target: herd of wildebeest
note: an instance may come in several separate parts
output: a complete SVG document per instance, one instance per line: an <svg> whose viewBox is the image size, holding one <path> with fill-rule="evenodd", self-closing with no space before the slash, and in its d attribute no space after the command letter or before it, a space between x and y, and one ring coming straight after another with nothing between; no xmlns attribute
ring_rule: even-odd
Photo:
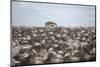
<svg viewBox="0 0 100 67"><path fill-rule="evenodd" d="M12 64L42 64L63 63L80 62L91 61L95 61L96 59L96 31L95 27L58 27L51 29L44 27L35 27L19 26L12 26L12 32L11 43L12 41L11 48L11 55L12 59L11 60Z"/></svg>

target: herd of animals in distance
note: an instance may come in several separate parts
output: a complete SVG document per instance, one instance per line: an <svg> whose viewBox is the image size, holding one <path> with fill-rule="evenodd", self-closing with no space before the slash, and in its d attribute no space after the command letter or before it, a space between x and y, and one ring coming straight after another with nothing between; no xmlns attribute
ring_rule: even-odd
<svg viewBox="0 0 100 67"><path fill-rule="evenodd" d="M45 64L62 63L68 63L79 62L96 61L96 31L95 27L61 27L59 26L55 23L51 21L47 22L46 22L44 27L36 27L18 26L12 26L12 33L11 56L12 57L11 61L12 65L15 64L23 65L32 64Z"/></svg>

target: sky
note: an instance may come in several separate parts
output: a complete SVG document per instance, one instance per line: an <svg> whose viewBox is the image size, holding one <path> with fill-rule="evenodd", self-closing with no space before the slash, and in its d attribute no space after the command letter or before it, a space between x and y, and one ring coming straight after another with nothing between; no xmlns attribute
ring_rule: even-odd
<svg viewBox="0 0 100 67"><path fill-rule="evenodd" d="M12 4L12 25L17 26L23 25L26 26L35 26L39 27L41 26L45 26L45 24L47 21L51 21L55 22L58 26L63 26L65 27L70 26L74 27L81 26L95 26L95 6L87 6L71 5L55 4L39 3L23 2L19 2L13 1Z"/></svg>

